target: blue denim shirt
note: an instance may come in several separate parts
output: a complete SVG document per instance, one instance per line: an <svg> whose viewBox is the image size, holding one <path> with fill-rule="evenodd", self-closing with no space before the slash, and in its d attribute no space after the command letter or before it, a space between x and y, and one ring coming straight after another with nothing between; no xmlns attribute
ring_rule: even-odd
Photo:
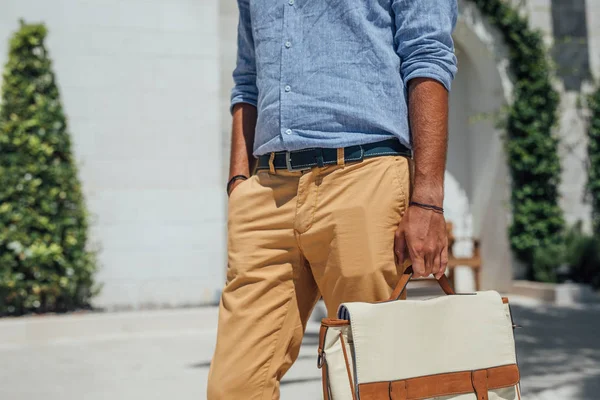
<svg viewBox="0 0 600 400"><path fill-rule="evenodd" d="M232 91L231 106L242 102L256 105L258 112L254 149L255 156L275 151L292 150L314 147L334 148L374 142L395 137L410 148L410 134L407 105L407 81L417 77L426 77L438 80L449 90L457 69L452 34L457 18L457 0L238 0L239 13L237 66L233 74L235 86Z"/></svg>

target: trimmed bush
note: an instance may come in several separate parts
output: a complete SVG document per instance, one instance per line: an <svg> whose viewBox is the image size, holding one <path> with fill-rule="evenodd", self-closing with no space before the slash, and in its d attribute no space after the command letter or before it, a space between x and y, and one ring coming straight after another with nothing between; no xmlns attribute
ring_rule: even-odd
<svg viewBox="0 0 600 400"><path fill-rule="evenodd" d="M0 107L0 315L18 315L31 312L65 311L88 306L93 290L93 275L96 269L94 254L86 249L88 220L75 163L71 150L71 144L55 78L44 42L47 34L45 26L21 23L20 29L10 38L9 57L3 73L2 100Z"/></svg>

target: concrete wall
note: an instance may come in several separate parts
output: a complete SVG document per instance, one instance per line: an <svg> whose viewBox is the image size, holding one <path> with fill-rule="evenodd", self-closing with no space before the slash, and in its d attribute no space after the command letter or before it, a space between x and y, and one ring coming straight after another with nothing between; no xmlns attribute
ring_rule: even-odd
<svg viewBox="0 0 600 400"><path fill-rule="evenodd" d="M455 235L459 239L453 250L457 256L471 256L472 243L468 238L474 237L480 239L483 260L482 287L505 291L509 289L513 273L507 231L508 222L509 180L503 148L502 131L496 128L500 108L509 100L512 88L506 74L506 51L498 35L470 2L460 1L461 14L454 36L459 67L459 72L454 82L450 98L450 121L445 206L447 220L453 222ZM456 286L459 291L470 291L475 289L471 270L458 268L456 278ZM455 181L463 191L454 191Z"/></svg>
<svg viewBox="0 0 600 400"><path fill-rule="evenodd" d="M559 77L556 82L558 88L561 92L560 121L556 132L561 139L560 151L563 169L561 191L561 205L569 224L582 220L586 228L590 229L590 206L584 200L587 177L586 167L587 151L586 120L584 111L581 107L582 93L589 92L591 80L600 78L600 27L598 23L600 16L600 2L593 0L587 0L585 4L587 21L587 51L589 58L589 67L591 75L579 90L569 90L559 76L566 72L558 66ZM554 7L555 18L561 18L563 23L575 27L582 24L578 20L568 20L573 17L565 13L561 13L560 7L568 4L571 0L527 0L526 9L530 17L530 22L533 27L543 31L547 45L552 46L556 43L552 16Z"/></svg>
<svg viewBox="0 0 600 400"><path fill-rule="evenodd" d="M225 197L223 192L219 89L218 0L3 0L0 5L0 63L4 64L7 53L7 38L18 26L18 19L46 23L50 33L47 43L57 76L74 143L88 205L94 216L92 241L100 250L101 269L97 278L105 287L95 303L100 306L129 306L191 304L214 302L223 282L225 259Z"/></svg>

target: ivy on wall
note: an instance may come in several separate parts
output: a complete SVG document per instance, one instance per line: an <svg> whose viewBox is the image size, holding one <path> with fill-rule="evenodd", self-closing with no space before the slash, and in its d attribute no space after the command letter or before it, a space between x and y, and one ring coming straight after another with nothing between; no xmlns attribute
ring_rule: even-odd
<svg viewBox="0 0 600 400"><path fill-rule="evenodd" d="M588 129L588 158L589 162L588 169L588 178L587 189L591 199L592 207L592 221L593 231L596 237L600 238L600 86L595 92L588 97L588 105L590 113L590 119Z"/></svg>
<svg viewBox="0 0 600 400"><path fill-rule="evenodd" d="M509 106L506 124L507 135L506 148L512 183L511 205L513 218L509 232L511 246L517 257L529 267L528 278L543 281L554 281L556 277L555 269L559 266L535 262L537 252L556 249L561 245L564 227L563 213L558 203L561 170L558 152L558 139L551 133L557 121L557 111L560 96L551 84L551 68L541 34L529 28L527 19L505 0L469 0L474 3L502 35L509 50L510 68L515 80L513 104Z"/></svg>

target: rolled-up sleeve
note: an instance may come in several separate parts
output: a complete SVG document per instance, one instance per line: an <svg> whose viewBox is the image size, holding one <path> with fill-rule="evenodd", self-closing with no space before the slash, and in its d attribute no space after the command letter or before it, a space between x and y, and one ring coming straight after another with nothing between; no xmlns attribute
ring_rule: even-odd
<svg viewBox="0 0 600 400"><path fill-rule="evenodd" d="M233 73L234 86L231 93L231 103L230 110L232 113L234 105L241 103L248 103L257 106L258 90L256 84L256 65L254 43L252 32L250 12L250 0L238 0L239 15L238 34L237 45L238 43L236 67Z"/></svg>
<svg viewBox="0 0 600 400"><path fill-rule="evenodd" d="M396 51L401 60L401 72L405 85L413 78L432 78L442 83L449 92L452 81L457 71L457 62L454 52L454 46L452 35L457 19L457 0L394 0L392 4L396 25L395 39Z"/></svg>

